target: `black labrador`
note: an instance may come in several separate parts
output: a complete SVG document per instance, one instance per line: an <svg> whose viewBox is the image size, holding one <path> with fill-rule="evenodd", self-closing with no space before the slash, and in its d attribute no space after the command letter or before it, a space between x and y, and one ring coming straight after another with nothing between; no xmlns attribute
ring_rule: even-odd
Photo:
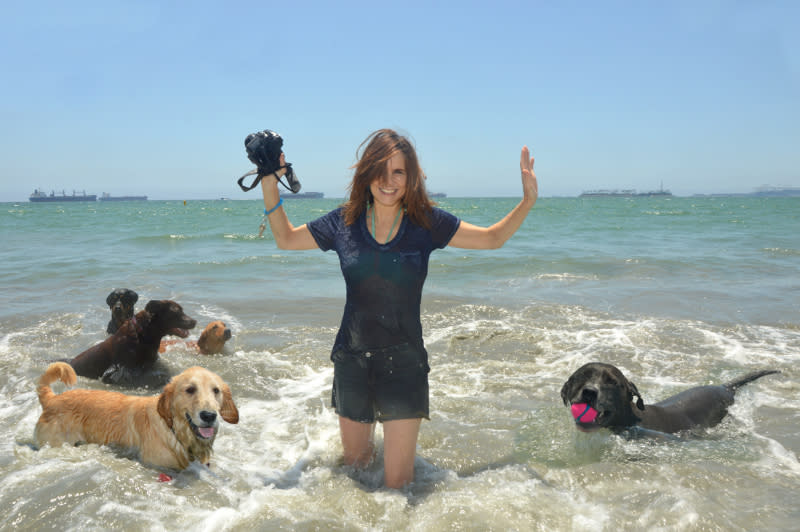
<svg viewBox="0 0 800 532"><path fill-rule="evenodd" d="M713 427L724 418L738 388L764 376L781 372L774 370L765 370L753 372L722 385L710 385L693 387L652 405L645 405L641 395L633 382L629 381L617 367L606 363L592 362L581 367L571 375L561 389L561 397L565 405L571 406L577 428L587 431L600 428L606 428L617 434L632 436L657 436Z"/></svg>

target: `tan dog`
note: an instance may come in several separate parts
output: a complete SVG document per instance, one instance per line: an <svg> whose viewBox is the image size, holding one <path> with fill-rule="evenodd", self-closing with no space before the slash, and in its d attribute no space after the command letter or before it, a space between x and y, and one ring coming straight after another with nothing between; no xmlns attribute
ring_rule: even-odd
<svg viewBox="0 0 800 532"><path fill-rule="evenodd" d="M49 386L58 379L71 387L77 380L75 371L69 364L57 362L50 365L41 378L37 390L43 410L35 429L35 438L39 447L44 445L59 446L63 444L93 443L102 445L113 444L138 451L140 459L145 463L158 467L182 470L193 461L208 464L219 425L219 417L232 424L238 423L238 411L228 386L217 374L200 367L192 367L172 378L160 395L146 397L132 396L110 391L77 389L55 394Z"/></svg>
<svg viewBox="0 0 800 532"><path fill-rule="evenodd" d="M183 342L187 347L205 355L221 353L225 344L232 336L231 331L223 321L216 320L207 325L196 342L191 340ZM159 353L164 353L167 347L182 342L179 340L162 340L159 347Z"/></svg>

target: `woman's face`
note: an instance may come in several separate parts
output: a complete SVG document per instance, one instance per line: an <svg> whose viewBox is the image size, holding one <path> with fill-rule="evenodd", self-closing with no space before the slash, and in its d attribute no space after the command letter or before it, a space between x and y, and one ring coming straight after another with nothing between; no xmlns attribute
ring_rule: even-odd
<svg viewBox="0 0 800 532"><path fill-rule="evenodd" d="M375 202L387 206L394 206L401 203L406 191L406 184L407 180L405 156L402 152L398 152L390 158L387 164L386 171L384 175L372 181L370 185L370 190Z"/></svg>

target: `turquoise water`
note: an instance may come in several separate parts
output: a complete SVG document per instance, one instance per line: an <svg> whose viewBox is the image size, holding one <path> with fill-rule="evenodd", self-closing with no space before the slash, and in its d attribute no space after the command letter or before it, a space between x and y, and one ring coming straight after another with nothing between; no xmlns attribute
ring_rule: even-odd
<svg viewBox="0 0 800 532"><path fill-rule="evenodd" d="M406 494L380 490L380 467L353 476L337 465L339 447L336 417L328 406L332 372L328 356L345 299L336 255L317 251L279 251L269 235L257 238L263 205L258 201L162 201L79 204L0 203L0 411L4 426L0 455L1 527L42 528L55 519L66 528L176 529L183 528L282 529L557 530L612 529L719 530L792 529L800 515L795 502L800 498L800 372L800 199L796 198L542 198L514 237L499 251L469 251L450 248L433 253L423 301L423 325L431 359L432 419L422 424L416 485ZM196 467L178 484L158 484L153 471L108 449L93 447L31 450L33 428L40 412L34 384L50 359L74 356L104 337L109 313L103 301L117 286L137 290L141 309L148 299L175 299L201 326L215 318L226 320L235 332L225 355L200 358L180 348L163 357L174 372L200 362L228 380L240 408L241 424L222 427L211 472ZM650 403L690 386L727 380L752 369L778 368L783 374L764 379L742 390L729 418L704 440L664 446L575 433L558 393L571 371L593 359L622 367ZM510 198L446 198L439 204L471 223L487 225L499 220L517 201ZM297 225L335 208L338 200L288 200L284 206ZM78 386L104 388L100 383L81 379Z"/></svg>
<svg viewBox="0 0 800 532"><path fill-rule="evenodd" d="M793 198L638 198L541 199L521 230L502 249L490 252L449 249L433 254L426 295L493 297L501 304L524 304L537 300L581 304L618 313L650 314L720 322L776 324L799 314L797 273L800 262L800 200ZM209 304L251 300L255 282L264 298L279 298L283 305L301 305L302 301L321 294L341 297L342 285L335 256L316 251L286 252L276 249L270 237L256 238L262 207L258 201L150 201L108 204L4 204L1 215L3 245L0 264L4 292L16 295L0 312L1 316L73 309L75 302L63 294L95 294L87 299L87 308L104 298L110 287L127 285L154 299L178 294ZM504 199L445 199L441 205L471 223L492 224L516 202ZM338 205L338 200L295 200L286 207L297 224L315 217Z"/></svg>

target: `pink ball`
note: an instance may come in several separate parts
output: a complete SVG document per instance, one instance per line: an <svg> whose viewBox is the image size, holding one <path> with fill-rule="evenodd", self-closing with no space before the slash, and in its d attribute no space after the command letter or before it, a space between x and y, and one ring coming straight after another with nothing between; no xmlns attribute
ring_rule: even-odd
<svg viewBox="0 0 800 532"><path fill-rule="evenodd" d="M588 423L594 422L598 414L598 412L586 403L577 403L571 405L571 410L573 417L577 422Z"/></svg>

